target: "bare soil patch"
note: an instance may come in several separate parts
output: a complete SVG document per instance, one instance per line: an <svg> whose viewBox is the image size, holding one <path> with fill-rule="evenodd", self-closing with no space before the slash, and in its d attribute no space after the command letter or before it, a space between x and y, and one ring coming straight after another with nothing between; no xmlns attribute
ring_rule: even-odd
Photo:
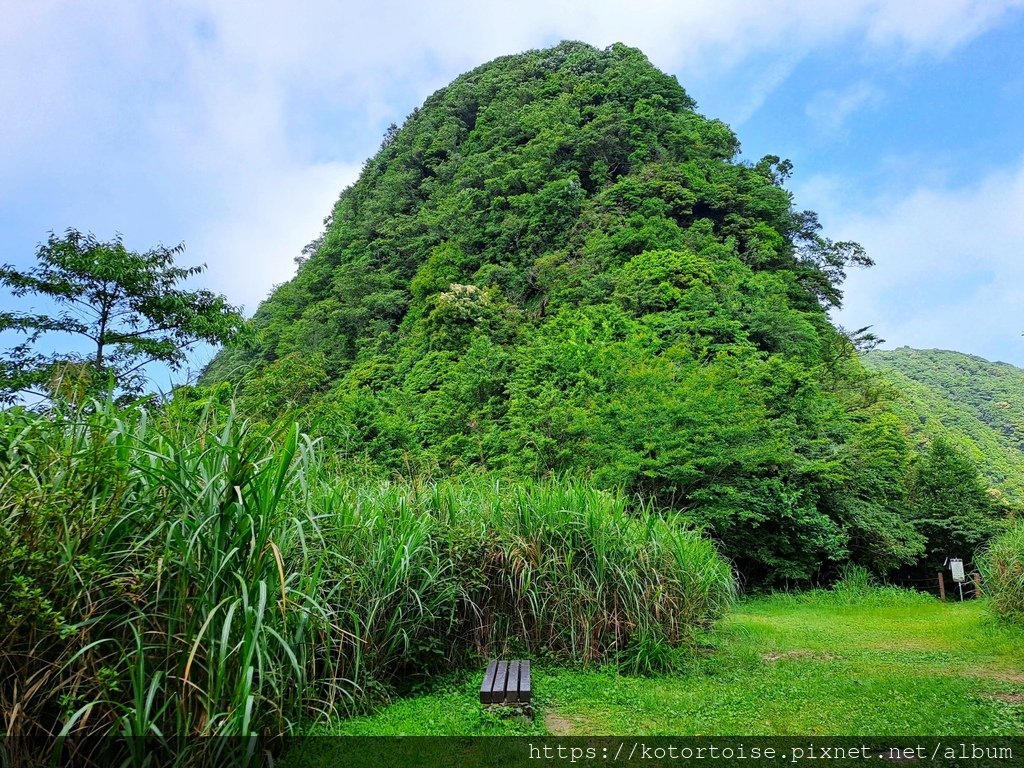
<svg viewBox="0 0 1024 768"><path fill-rule="evenodd" d="M554 735L568 735L574 732L575 723L555 713L547 712L544 717L545 724L549 731Z"/></svg>
<svg viewBox="0 0 1024 768"><path fill-rule="evenodd" d="M1020 693L1010 693L1001 692L997 693L986 694L988 697L1005 703L1014 704L1024 704L1024 694Z"/></svg>
<svg viewBox="0 0 1024 768"><path fill-rule="evenodd" d="M780 660L801 659L809 659L829 661L837 659L838 655L805 649L796 649L782 652L770 652L762 655L763 660L770 663L776 662Z"/></svg>
<svg viewBox="0 0 1024 768"><path fill-rule="evenodd" d="M1024 672L1020 671L1001 669L989 667L969 667L964 670L964 674L969 676L997 681L1024 685Z"/></svg>

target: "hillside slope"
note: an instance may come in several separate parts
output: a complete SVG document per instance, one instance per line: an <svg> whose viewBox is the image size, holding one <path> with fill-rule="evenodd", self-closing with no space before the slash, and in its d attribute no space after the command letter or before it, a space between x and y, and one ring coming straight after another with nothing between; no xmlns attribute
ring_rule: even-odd
<svg viewBox="0 0 1024 768"><path fill-rule="evenodd" d="M988 361L978 357L945 350L920 350L903 347L890 351L875 350L864 357L865 365L884 374L901 394L893 407L910 427L914 438L919 445L940 436L956 444L972 458L990 483L1018 504L1024 501L1024 370L1006 363Z"/></svg>
<svg viewBox="0 0 1024 768"><path fill-rule="evenodd" d="M846 268L870 263L858 245L823 238L814 213L797 211L783 186L791 165L771 155L753 163L738 159L739 141L724 123L703 117L675 78L656 70L638 50L618 44L602 51L577 42L497 59L454 80L390 132L355 184L343 192L296 278L278 288L256 313L257 342L225 351L211 364L204 382L241 382L242 408L260 418L293 414L331 447L340 466L415 477L486 471L508 477L570 475L677 509L713 534L747 577L780 583L822 578L850 559L883 572L916 556L920 542L902 515L908 448L899 422L871 384L848 339L830 323L826 310L839 304Z"/></svg>

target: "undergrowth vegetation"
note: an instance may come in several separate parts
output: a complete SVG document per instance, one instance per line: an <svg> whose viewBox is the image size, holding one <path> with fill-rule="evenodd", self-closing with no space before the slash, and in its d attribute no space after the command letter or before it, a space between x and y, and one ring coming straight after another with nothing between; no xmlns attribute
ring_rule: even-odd
<svg viewBox="0 0 1024 768"><path fill-rule="evenodd" d="M713 545L672 518L574 483L404 485L347 481L324 473L315 445L296 429L258 430L229 413L182 423L107 402L82 410L41 415L14 408L0 415L0 701L5 721L7 760L37 759L41 744L68 759L118 747L131 764L144 764L156 754L185 755L196 736L257 736L271 739L291 732L295 722L357 711L412 678L508 649L575 664L613 663L632 671L653 671L671 664L696 629L708 626L732 597L732 573ZM245 750L245 741L221 739L224 748Z"/></svg>
<svg viewBox="0 0 1024 768"><path fill-rule="evenodd" d="M990 597L990 604L994 613L1002 618L1015 623L1024 624L1024 522L1018 522L1014 527L994 538L979 561L979 567L984 579L986 596Z"/></svg>
<svg viewBox="0 0 1024 768"><path fill-rule="evenodd" d="M921 605L933 602L934 598L927 593L885 584L878 583L866 569L856 566L847 566L840 572L840 577L829 589L819 588L792 593L788 592L776 592L766 598L765 603L791 603L811 606L816 605L826 608L830 606L867 606L890 607Z"/></svg>

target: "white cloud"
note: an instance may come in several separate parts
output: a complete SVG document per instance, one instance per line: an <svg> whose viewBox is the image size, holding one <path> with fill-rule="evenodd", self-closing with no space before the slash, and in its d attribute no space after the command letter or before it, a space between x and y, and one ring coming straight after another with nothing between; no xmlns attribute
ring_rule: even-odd
<svg viewBox="0 0 1024 768"><path fill-rule="evenodd" d="M858 110L865 107L877 107L883 99L882 91L870 83L862 81L842 90L827 90L819 92L806 106L805 113L824 133L835 134L841 130L849 117Z"/></svg>
<svg viewBox="0 0 1024 768"><path fill-rule="evenodd" d="M984 32L1023 0L932 0L928 2L773 0L758 3L592 0L500 2L360 0L356 2L244 3L192 0L160 4L50 2L6 3L0 11L0 102L7 106L0 127L0 206L29 188L50 190L54 207L36 212L51 227L113 225L142 247L152 242L186 240L192 260L210 262L209 280L249 308L292 271L292 256L317 233L336 196L374 145L366 139L382 122L399 121L429 93L463 71L493 58L570 37L603 46L619 41L642 48L657 66L689 78L727 71L755 58L766 63L759 75L751 75L741 107L751 114L809 51L851 40L901 55L941 55ZM871 97L855 93L835 96L847 112ZM33 230L14 244L24 253L44 232ZM332 125L326 115L346 116Z"/></svg>
<svg viewBox="0 0 1024 768"><path fill-rule="evenodd" d="M993 173L967 188L922 187L902 197L877 201L869 210L845 215L830 211L826 184L817 185L827 194L819 201L808 199L810 205L823 203L828 235L835 238L861 241L877 266L851 274L845 287L845 306L836 318L849 329L872 324L876 333L888 341L888 346L907 345L917 347L968 350L986 357L1024 365L1024 235L1024 160L1009 170Z"/></svg>
<svg viewBox="0 0 1024 768"><path fill-rule="evenodd" d="M214 3L207 0L189 0L188 7L212 19L227 59L245 59L260 76L285 74L308 81L333 82L342 92L363 93L393 79L421 81L423 63L432 62L449 77L461 68L560 38L581 39L600 46L620 41L643 48L660 67L693 72L733 64L764 51L807 51L850 36L881 46L898 46L918 52L944 53L984 32L1011 8L1022 6L1021 0L935 0L895 3L884 0L848 0L842 3L823 3L818 0L775 0L753 4L736 0L695 3L653 0L625 5L617 0L523 0L517 3L456 0L416 3L381 0L346 3L312 2L296 5Z"/></svg>
<svg viewBox="0 0 1024 768"><path fill-rule="evenodd" d="M188 251L193 260L205 260L209 267L204 281L211 289L228 294L235 303L244 305L249 315L265 297L271 287L291 278L295 271L294 257L323 230L323 220L330 212L341 190L356 180L360 167L336 163L279 169L272 173L273 185L261 184L228 204L216 226L201 233Z"/></svg>
<svg viewBox="0 0 1024 768"><path fill-rule="evenodd" d="M971 0L947 0L941 3L930 0L903 0L899 2L882 2L874 4L874 13L867 27L867 41L878 44L895 44L906 47L911 53L928 52L941 55L974 38L992 26L1008 9L1021 6L1021 2L975 2Z"/></svg>
<svg viewBox="0 0 1024 768"><path fill-rule="evenodd" d="M797 52L792 52L788 55L780 55L751 77L744 85L744 92L737 98L728 121L733 126L741 125L751 118L764 104L773 92L788 79L798 64L802 54Z"/></svg>

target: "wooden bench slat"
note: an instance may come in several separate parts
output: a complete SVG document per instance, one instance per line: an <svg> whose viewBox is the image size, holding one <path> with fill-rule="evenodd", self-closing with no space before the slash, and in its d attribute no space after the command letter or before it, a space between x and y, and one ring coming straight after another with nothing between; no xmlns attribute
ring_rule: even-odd
<svg viewBox="0 0 1024 768"><path fill-rule="evenodd" d="M510 661L508 667L508 678L504 701L507 703L516 703L518 700L520 672L520 661Z"/></svg>
<svg viewBox="0 0 1024 768"><path fill-rule="evenodd" d="M530 660L523 660L520 662L519 675L519 702L526 703L530 703L532 696L530 666Z"/></svg>
<svg viewBox="0 0 1024 768"><path fill-rule="evenodd" d="M491 660L488 665L482 683L480 694L481 703L488 704L492 703L492 691L494 685L497 668L498 660Z"/></svg>
<svg viewBox="0 0 1024 768"><path fill-rule="evenodd" d="M498 661L494 683L492 689L491 703L500 703L504 701L507 682L508 665L507 661Z"/></svg>

